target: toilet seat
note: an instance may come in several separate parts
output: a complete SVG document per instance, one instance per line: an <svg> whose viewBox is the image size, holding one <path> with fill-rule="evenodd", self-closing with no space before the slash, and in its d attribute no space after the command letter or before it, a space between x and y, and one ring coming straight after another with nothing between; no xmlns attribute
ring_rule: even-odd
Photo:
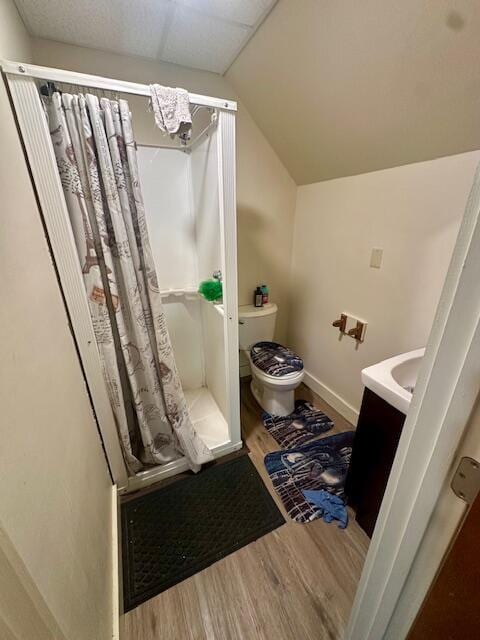
<svg viewBox="0 0 480 640"><path fill-rule="evenodd" d="M304 373L303 369L299 371L284 375L279 377L267 374L256 366L250 358L250 364L252 372L258 379L265 384L274 386L276 387L289 386L303 379Z"/></svg>
<svg viewBox="0 0 480 640"><path fill-rule="evenodd" d="M252 345L249 352L249 358L253 367L258 371L259 377L266 376L266 379L277 380L288 379L289 383L297 377L303 376L303 369L304 367L302 359L291 350L279 343L266 341L261 341Z"/></svg>

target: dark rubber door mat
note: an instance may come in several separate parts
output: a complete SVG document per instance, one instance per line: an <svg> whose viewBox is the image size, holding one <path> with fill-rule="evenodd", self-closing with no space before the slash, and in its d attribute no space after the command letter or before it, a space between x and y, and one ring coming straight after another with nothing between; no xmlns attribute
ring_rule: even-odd
<svg viewBox="0 0 480 640"><path fill-rule="evenodd" d="M127 612L140 604L283 524L285 521L248 456L245 455L202 471L197 475L179 481L153 492L132 500L122 505L122 539L124 608Z"/></svg>

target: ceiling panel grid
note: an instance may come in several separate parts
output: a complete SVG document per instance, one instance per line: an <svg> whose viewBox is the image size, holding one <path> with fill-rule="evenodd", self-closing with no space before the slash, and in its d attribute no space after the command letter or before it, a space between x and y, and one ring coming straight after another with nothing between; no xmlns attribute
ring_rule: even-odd
<svg viewBox="0 0 480 640"><path fill-rule="evenodd" d="M224 74L278 0L135 0L61 0L14 0L30 34L34 36L71 44L153 59Z"/></svg>

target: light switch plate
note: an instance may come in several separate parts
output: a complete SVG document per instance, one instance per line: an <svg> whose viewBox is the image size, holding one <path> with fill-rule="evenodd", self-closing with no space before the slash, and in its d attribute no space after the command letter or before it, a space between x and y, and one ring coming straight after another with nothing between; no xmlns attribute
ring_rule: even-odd
<svg viewBox="0 0 480 640"><path fill-rule="evenodd" d="M370 267L380 269L382 261L383 255L383 249L381 248L373 248L371 254Z"/></svg>

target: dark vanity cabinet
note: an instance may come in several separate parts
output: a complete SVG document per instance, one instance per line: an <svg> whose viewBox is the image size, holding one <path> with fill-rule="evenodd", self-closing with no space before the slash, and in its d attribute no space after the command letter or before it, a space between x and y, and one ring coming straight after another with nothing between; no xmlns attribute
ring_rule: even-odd
<svg viewBox="0 0 480 640"><path fill-rule="evenodd" d="M354 440L351 461L346 481L345 490L348 504L356 511L356 520L370 538L373 532L406 416L367 388L365 388L358 423Z"/></svg>

